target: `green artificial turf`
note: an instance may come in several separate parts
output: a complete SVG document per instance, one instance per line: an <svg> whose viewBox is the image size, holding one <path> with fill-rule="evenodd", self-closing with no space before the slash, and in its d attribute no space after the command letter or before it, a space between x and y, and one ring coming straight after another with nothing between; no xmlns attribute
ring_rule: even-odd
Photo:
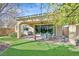
<svg viewBox="0 0 79 59"><path fill-rule="evenodd" d="M0 55L5 56L78 56L79 54L78 50L76 53L76 51L72 51L68 49L71 47L72 48L74 47L71 45L66 45L66 46L62 44L63 45L59 45L48 43L44 41L32 41L25 39L27 40L23 39L18 39L14 37L10 37L4 36L6 37L0 37L0 43L2 41L3 42L7 42L12 46L8 48L5 52Z"/></svg>

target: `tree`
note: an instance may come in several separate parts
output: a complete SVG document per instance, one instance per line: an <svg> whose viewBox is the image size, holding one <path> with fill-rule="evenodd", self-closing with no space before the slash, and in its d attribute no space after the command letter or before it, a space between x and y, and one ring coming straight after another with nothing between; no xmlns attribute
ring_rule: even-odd
<svg viewBox="0 0 79 59"><path fill-rule="evenodd" d="M9 4L6 6L5 7L1 12L0 16L0 20L1 22L0 23L1 27L10 28L14 28L16 24L16 19L19 12L19 7L18 9L17 4Z"/></svg>
<svg viewBox="0 0 79 59"><path fill-rule="evenodd" d="M61 15L59 11L59 9L61 5L62 4L54 3L50 3L49 5L51 10L48 14L49 16L49 20L51 20L52 24L55 25L62 25L60 19L61 21ZM49 9L49 8L48 7L48 9Z"/></svg>
<svg viewBox="0 0 79 59"><path fill-rule="evenodd" d="M54 20L54 19L56 24L58 23L63 25L67 25L67 24L76 24L79 23L79 17L78 17L78 14L79 14L79 4L78 3L63 3L63 4L51 4L52 7L53 9L53 5L55 6L55 11L52 14L55 14L55 15L52 15ZM59 15L56 15L59 14ZM53 19L52 22L53 22ZM59 18L59 17L61 17ZM59 19L57 20L57 19ZM59 21L58 21L59 20Z"/></svg>
<svg viewBox="0 0 79 59"><path fill-rule="evenodd" d="M79 19L78 15L79 11L78 13L79 5L79 4L75 3L66 3L62 4L62 5L59 10L62 15L62 19L61 17L62 21L62 23L67 24L77 24L78 23L78 19Z"/></svg>

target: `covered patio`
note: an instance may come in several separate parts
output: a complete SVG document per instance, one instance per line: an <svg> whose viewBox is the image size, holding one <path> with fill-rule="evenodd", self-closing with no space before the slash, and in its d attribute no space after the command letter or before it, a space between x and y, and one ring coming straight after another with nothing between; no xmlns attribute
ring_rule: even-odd
<svg viewBox="0 0 79 59"><path fill-rule="evenodd" d="M53 23L48 23L48 20L44 20L40 21L39 20L37 21L31 20L29 21L17 21L17 28L18 26L17 31L17 38L21 38L22 35L21 30L21 25L25 24L26 26L26 24L30 26L31 28L32 26L32 30L30 27L31 31L33 31L33 35L35 35L35 27L38 25L49 25Z"/></svg>
<svg viewBox="0 0 79 59"><path fill-rule="evenodd" d="M45 19L41 20L39 18L37 21L36 19L31 19L31 20L24 21L20 19L20 21L17 21L17 29L16 30L17 30L16 32L17 32L17 38L21 38L23 33L21 32L22 30L21 28L22 28L22 26L23 24L26 24L33 28L30 28L33 33L33 38L34 40L38 39L36 36L39 36L42 35L43 36L45 34L46 37L46 33L48 33L49 30L47 30L47 32L46 33L43 33L43 35L42 35L41 29L39 29L40 33L37 35L36 30L35 29L37 25L39 27L41 26L42 29L42 26L44 26L47 27L46 29L48 29L49 26L51 26L53 29L52 29L52 32L53 32L52 34L51 37L57 36L56 37L62 37L63 34L62 27L61 25L56 26L52 24L52 22L48 20L47 19L45 20ZM49 38L48 40L51 40L52 38ZM48 34L47 34L47 37L48 37ZM41 34L39 35L39 34ZM47 27L48 26L48 27ZM43 29L44 30L44 29Z"/></svg>

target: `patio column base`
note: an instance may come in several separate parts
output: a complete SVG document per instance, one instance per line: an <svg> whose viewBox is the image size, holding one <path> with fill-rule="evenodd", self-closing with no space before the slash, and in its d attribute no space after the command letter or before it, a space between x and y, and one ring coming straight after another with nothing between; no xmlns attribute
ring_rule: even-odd
<svg viewBox="0 0 79 59"><path fill-rule="evenodd" d="M71 44L76 46L76 41L72 39L69 39L69 41Z"/></svg>

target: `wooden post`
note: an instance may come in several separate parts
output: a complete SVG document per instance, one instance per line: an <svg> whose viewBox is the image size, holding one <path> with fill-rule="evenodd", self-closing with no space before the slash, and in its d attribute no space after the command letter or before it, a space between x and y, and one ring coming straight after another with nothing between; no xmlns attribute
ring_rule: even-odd
<svg viewBox="0 0 79 59"><path fill-rule="evenodd" d="M79 36L79 25L76 25L76 36Z"/></svg>
<svg viewBox="0 0 79 59"><path fill-rule="evenodd" d="M34 28L34 38L36 41L36 36L35 29L35 25L33 26Z"/></svg>
<svg viewBox="0 0 79 59"><path fill-rule="evenodd" d="M21 29L19 24L18 23L17 34L17 38L19 39L21 35L20 30Z"/></svg>

